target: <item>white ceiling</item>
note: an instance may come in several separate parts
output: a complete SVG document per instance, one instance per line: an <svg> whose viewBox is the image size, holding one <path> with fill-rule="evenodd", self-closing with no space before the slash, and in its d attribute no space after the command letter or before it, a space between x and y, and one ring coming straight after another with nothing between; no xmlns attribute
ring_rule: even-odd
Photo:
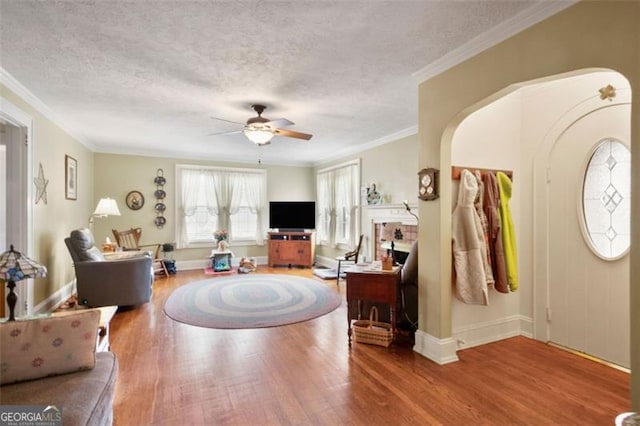
<svg viewBox="0 0 640 426"><path fill-rule="evenodd" d="M4 83L26 89L51 110L64 128L94 151L218 160L300 165L318 164L417 131L417 83L573 3L569 1L476 0L472 1L149 1L0 1L0 64ZM290 129L315 135L309 142L277 136L270 145L258 148L240 134L225 136L206 136L212 133L239 130L241 126L210 118L215 117L242 123L256 114L249 107L256 102L268 105L264 115L271 119L284 117L296 123Z"/></svg>

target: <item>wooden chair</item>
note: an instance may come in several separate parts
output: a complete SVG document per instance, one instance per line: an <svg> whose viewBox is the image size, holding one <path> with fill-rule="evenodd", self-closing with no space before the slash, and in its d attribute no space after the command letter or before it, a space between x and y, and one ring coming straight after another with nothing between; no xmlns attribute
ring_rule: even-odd
<svg viewBox="0 0 640 426"><path fill-rule="evenodd" d="M337 273L337 285L339 285L341 264L345 262L356 264L358 261L359 254L362 244L364 234L360 234L358 244L355 250L345 253L345 255L341 257L337 257L335 260L338 262Z"/></svg>
<svg viewBox="0 0 640 426"><path fill-rule="evenodd" d="M149 244L141 245L140 242L142 230L139 227L121 231L113 229L112 232L116 240L117 245L126 251L131 250L143 250L144 247L152 247L153 249L149 250L152 254L154 274L163 273L165 276L169 275L163 259L159 257L161 244Z"/></svg>

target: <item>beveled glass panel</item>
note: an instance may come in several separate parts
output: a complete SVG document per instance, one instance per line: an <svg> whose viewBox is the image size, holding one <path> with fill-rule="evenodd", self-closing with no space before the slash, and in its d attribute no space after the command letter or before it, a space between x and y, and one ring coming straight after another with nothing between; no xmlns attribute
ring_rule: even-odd
<svg viewBox="0 0 640 426"><path fill-rule="evenodd" d="M608 212L602 204L599 199L594 200L584 200L583 202L585 222L589 224L589 228L592 233L604 234L610 225L610 218Z"/></svg>
<svg viewBox="0 0 640 426"><path fill-rule="evenodd" d="M597 256L608 260L618 259L628 251L630 243L630 152L626 145L616 139L610 138L600 142L595 149L585 170L582 199L582 209L588 245Z"/></svg>

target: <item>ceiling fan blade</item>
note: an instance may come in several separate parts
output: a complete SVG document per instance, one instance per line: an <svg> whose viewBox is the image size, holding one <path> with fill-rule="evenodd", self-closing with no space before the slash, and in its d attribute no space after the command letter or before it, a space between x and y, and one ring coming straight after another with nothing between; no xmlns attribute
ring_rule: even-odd
<svg viewBox="0 0 640 426"><path fill-rule="evenodd" d="M299 139L310 140L312 137L312 135L294 131L290 130L280 129L274 129L274 133L279 136L283 136L295 138Z"/></svg>
<svg viewBox="0 0 640 426"><path fill-rule="evenodd" d="M244 131L242 130L238 130L236 131L232 131L218 132L205 135L207 136L217 136L234 134L241 133Z"/></svg>
<svg viewBox="0 0 640 426"><path fill-rule="evenodd" d="M274 129L293 125L294 123L289 120L285 118L278 118L280 119L271 120L264 124L271 126L270 127Z"/></svg>
<svg viewBox="0 0 640 426"><path fill-rule="evenodd" d="M210 118L216 120L222 121L234 124L237 124L243 126L245 125L245 123L241 123L233 121L220 118L211 116Z"/></svg>

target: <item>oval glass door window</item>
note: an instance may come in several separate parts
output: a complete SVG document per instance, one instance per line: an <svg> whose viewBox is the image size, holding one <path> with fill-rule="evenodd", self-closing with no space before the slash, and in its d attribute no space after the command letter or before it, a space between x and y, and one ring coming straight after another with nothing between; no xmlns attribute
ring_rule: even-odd
<svg viewBox="0 0 640 426"><path fill-rule="evenodd" d="M630 245L630 213L631 153L625 144L613 138L609 138L598 143L587 165L585 172L582 195L582 214L584 221L585 238L592 251L601 258L607 260L614 260L623 256L628 252Z"/></svg>

